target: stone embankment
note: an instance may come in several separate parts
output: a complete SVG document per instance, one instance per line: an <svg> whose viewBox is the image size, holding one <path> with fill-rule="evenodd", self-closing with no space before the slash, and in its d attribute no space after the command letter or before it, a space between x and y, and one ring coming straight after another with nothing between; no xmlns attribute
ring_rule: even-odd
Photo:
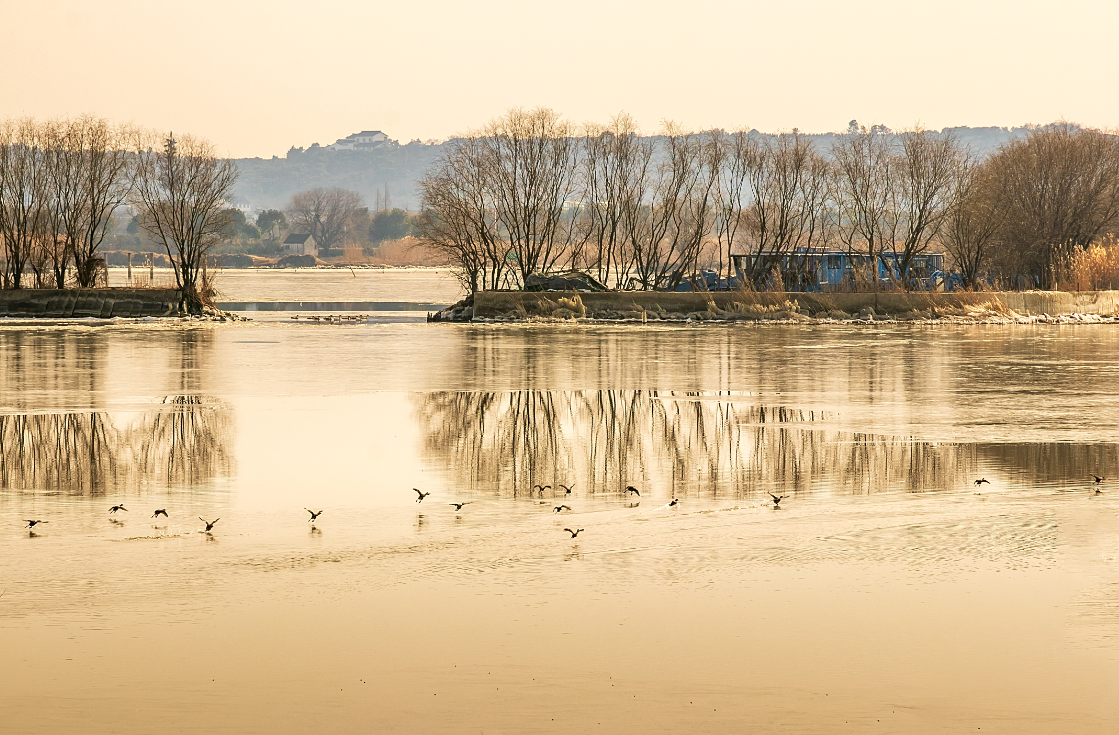
<svg viewBox="0 0 1119 735"><path fill-rule="evenodd" d="M0 317L69 319L78 318L97 318L188 317L180 308L181 296L177 289L100 288L96 289L36 289L0 290ZM205 306L201 315L191 318L215 321L237 321L243 318Z"/></svg>
<svg viewBox="0 0 1119 735"><path fill-rule="evenodd" d="M428 318L432 321L508 322L515 321L734 322L798 323L803 322L880 322L925 321L975 323L1072 323L1116 321L1119 314L1119 291L1075 292L1029 292L997 292L774 293L720 292L706 293L624 292L587 293L563 292L481 292Z"/></svg>

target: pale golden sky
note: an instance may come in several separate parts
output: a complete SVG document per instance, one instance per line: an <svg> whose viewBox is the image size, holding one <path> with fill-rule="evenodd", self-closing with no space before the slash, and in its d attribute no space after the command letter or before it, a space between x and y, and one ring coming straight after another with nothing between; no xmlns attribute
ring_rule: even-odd
<svg viewBox="0 0 1119 735"><path fill-rule="evenodd" d="M1016 125L1062 118L1096 126L1119 125L1114 36L1119 10L1116 0L889 2L801 0L773 2L582 0L542 3L485 0L469 3L429 0L388 3L329 0L194 0L172 3L147 0L3 0L4 41L0 45L0 114L45 117L88 112L141 125L204 135L232 156L282 156L291 145L327 144L356 131L379 128L397 140L444 138L481 124L509 107L548 105L576 121L601 120L625 109L650 133L668 118L694 128L747 126L769 131L798 127L810 133L841 129L851 118L895 126Z"/></svg>

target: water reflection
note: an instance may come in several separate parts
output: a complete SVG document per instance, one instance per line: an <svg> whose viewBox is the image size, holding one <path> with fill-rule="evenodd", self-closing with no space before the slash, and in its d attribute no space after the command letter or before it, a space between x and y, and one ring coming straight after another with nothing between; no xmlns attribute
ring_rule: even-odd
<svg viewBox="0 0 1119 735"><path fill-rule="evenodd" d="M829 428L830 414L809 409L761 404L748 395L730 392L679 392L628 390L579 391L435 392L416 395L416 413L423 433L425 455L434 466L449 467L458 489L473 489L509 497L531 496L534 484L551 485L554 496L560 483L573 484L579 494L618 493L630 484L682 497L696 492L714 497L748 497L776 489L799 491L821 486L847 493L952 489L965 486L974 475L977 461L975 446L926 442Z"/></svg>
<svg viewBox="0 0 1119 735"><path fill-rule="evenodd" d="M164 487L199 486L232 476L232 450L233 425L231 408L218 401L198 395L176 395L164 397L157 408L136 415L115 417L107 412L78 412L0 415L0 488L50 490L79 494L119 493L156 486Z"/></svg>

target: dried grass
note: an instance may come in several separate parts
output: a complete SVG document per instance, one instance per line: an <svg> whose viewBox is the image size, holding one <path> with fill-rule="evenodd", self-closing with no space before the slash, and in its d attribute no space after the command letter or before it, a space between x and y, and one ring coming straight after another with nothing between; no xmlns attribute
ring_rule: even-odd
<svg viewBox="0 0 1119 735"><path fill-rule="evenodd" d="M1081 291L1111 290L1119 284L1119 246L1114 235L1109 235L1102 241L1091 245L1085 249L1078 249L1064 257L1058 265L1055 286L1057 290L1070 292Z"/></svg>

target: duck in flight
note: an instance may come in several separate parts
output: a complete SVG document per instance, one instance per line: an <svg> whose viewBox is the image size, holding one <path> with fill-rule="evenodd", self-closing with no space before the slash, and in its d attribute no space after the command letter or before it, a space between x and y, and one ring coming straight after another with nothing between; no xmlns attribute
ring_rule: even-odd
<svg viewBox="0 0 1119 735"><path fill-rule="evenodd" d="M625 490L627 494L633 493L639 497L641 496L640 490L633 486L627 486Z"/></svg>
<svg viewBox="0 0 1119 735"><path fill-rule="evenodd" d="M164 509L158 509L152 514L151 518L155 518L161 515L165 517L169 517L167 511Z"/></svg>
<svg viewBox="0 0 1119 735"><path fill-rule="evenodd" d="M779 496L770 493L770 495L773 500L774 508L780 508L780 502L788 496L783 495Z"/></svg>
<svg viewBox="0 0 1119 735"><path fill-rule="evenodd" d="M1098 484L1106 480L1107 478L1093 474L1091 475L1094 479L1094 483Z"/></svg>
<svg viewBox="0 0 1119 735"><path fill-rule="evenodd" d="M452 502L448 504L456 508L456 511L461 511L462 507L471 502L472 501L466 501L462 502Z"/></svg>
<svg viewBox="0 0 1119 735"><path fill-rule="evenodd" d="M124 511L128 512L128 509L121 504L115 505L110 508L109 513L112 514L116 513L118 511Z"/></svg>
<svg viewBox="0 0 1119 735"><path fill-rule="evenodd" d="M566 531L571 534L571 538L576 538L580 532L585 530L582 528L575 529L567 528L562 529Z"/></svg>
<svg viewBox="0 0 1119 735"><path fill-rule="evenodd" d="M990 485L990 481L985 478L981 478L974 481L974 485L976 486L980 486L980 485L985 483Z"/></svg>
<svg viewBox="0 0 1119 735"><path fill-rule="evenodd" d="M558 513L564 510L568 510L569 511L573 510L571 507L565 504L554 507L554 512Z"/></svg>
<svg viewBox="0 0 1119 735"><path fill-rule="evenodd" d="M309 522L314 522L325 510L321 510L317 512L311 510L307 508L305 508L310 515Z"/></svg>
<svg viewBox="0 0 1119 735"><path fill-rule="evenodd" d="M48 521L40 520L36 520L24 519L28 524L25 528L34 528L35 525L42 523L48 523Z"/></svg>
<svg viewBox="0 0 1119 735"><path fill-rule="evenodd" d="M565 496L570 496L572 493L572 489L575 484L573 482L571 486L567 486L560 483L557 483L559 487L563 488L565 491Z"/></svg>
<svg viewBox="0 0 1119 735"><path fill-rule="evenodd" d="M209 533L217 522L221 519L220 518L213 520L215 521L210 522L199 516L199 520L206 524L205 531L207 533Z"/></svg>
<svg viewBox="0 0 1119 735"><path fill-rule="evenodd" d="M431 492L423 492L416 488L412 488L418 495L416 502L418 503L422 502L425 498L431 494Z"/></svg>
<svg viewBox="0 0 1119 735"><path fill-rule="evenodd" d="M533 486L533 492L539 491L540 495L543 496L545 489L552 489L552 485L541 485L537 484Z"/></svg>

